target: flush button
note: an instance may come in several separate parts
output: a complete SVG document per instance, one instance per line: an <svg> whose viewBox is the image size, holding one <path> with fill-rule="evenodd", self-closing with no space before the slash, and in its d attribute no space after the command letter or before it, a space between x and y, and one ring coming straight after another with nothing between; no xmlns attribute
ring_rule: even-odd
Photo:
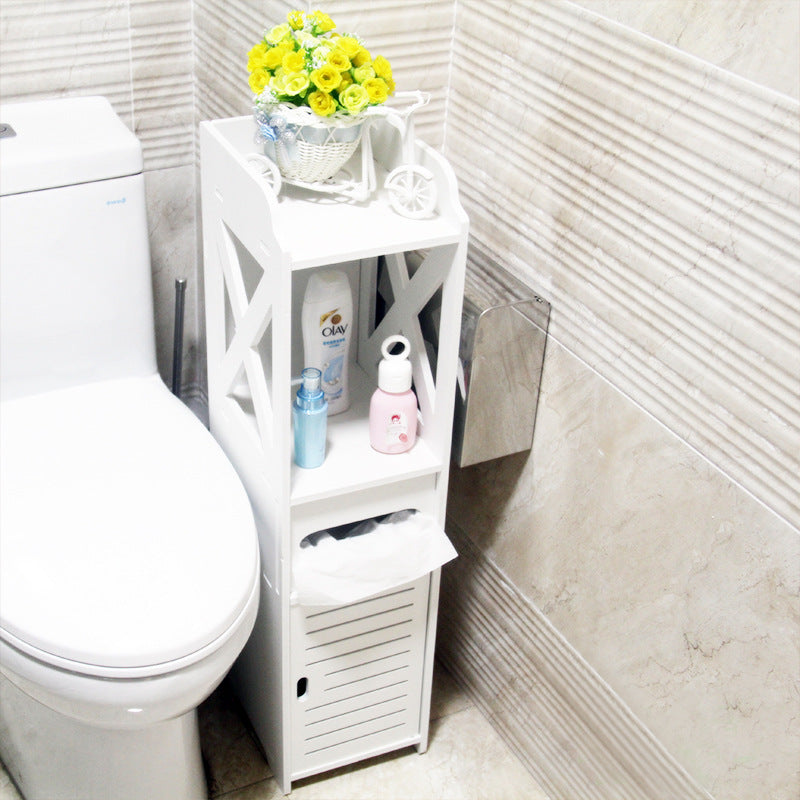
<svg viewBox="0 0 800 800"><path fill-rule="evenodd" d="M16 136L16 133L11 125L4 123L0 123L0 138L8 138Z"/></svg>

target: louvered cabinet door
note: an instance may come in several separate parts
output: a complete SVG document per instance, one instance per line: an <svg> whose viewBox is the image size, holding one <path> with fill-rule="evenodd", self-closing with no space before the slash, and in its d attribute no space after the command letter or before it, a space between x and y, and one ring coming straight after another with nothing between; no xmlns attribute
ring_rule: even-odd
<svg viewBox="0 0 800 800"><path fill-rule="evenodd" d="M292 779L418 742L420 731L420 709L430 582L427 575L417 581L365 600L345 606L328 608L293 607L292 634L294 689L292 723Z"/></svg>

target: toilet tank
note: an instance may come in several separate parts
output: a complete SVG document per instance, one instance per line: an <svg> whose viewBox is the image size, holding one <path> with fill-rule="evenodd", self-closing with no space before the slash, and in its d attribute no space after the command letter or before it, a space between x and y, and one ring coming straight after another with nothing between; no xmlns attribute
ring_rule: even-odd
<svg viewBox="0 0 800 800"><path fill-rule="evenodd" d="M6 399L112 378L152 375L156 370L151 274L140 144L103 97L90 97L0 106L0 349L0 394Z"/></svg>

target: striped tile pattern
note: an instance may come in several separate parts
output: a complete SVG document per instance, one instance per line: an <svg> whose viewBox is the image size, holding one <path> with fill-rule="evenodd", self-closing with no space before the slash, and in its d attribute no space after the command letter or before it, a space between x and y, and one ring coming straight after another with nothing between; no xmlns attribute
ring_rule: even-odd
<svg viewBox="0 0 800 800"><path fill-rule="evenodd" d="M135 132L142 142L148 169L192 164L194 160L194 89L192 35L192 0L130 0L131 32L131 74Z"/></svg>
<svg viewBox="0 0 800 800"><path fill-rule="evenodd" d="M750 83L572 5L558 1L511 5L501 0L462 0L459 4L445 151L459 174L463 202L471 218L472 269L486 269L491 258L501 262L554 304L550 333L735 480L793 524L800 524L800 189L798 102Z"/></svg>
<svg viewBox="0 0 800 800"><path fill-rule="evenodd" d="M246 0L194 0L197 97L197 116L199 120L215 119L250 114L252 94L247 84L246 55L270 21L284 18L287 11L293 7L291 2Z"/></svg>
<svg viewBox="0 0 800 800"><path fill-rule="evenodd" d="M709 800L709 795L696 784L596 673L451 520L446 529L460 557L443 568L437 648L437 656L468 691L498 731L553 800L617 800L630 797L639 800Z"/></svg>
<svg viewBox="0 0 800 800"><path fill-rule="evenodd" d="M4 102L26 101L65 95L105 94L125 122L132 127L143 143L146 170L191 164L193 157L193 102L191 0L83 0L53 3L42 0L7 0L0 5L0 29L2 33L2 74L0 92Z"/></svg>

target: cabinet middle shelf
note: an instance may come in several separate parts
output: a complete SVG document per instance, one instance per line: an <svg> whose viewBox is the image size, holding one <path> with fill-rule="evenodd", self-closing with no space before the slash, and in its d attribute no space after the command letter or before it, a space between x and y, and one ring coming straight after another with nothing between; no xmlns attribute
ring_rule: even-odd
<svg viewBox="0 0 800 800"><path fill-rule="evenodd" d="M339 495L343 493L387 484L397 480L434 473L442 469L442 463L425 441L424 428L411 450L405 453L386 455L373 450L369 441L369 402L375 387L373 382L357 364L350 364L350 388L351 404L349 410L328 418L326 457L320 468L303 469L291 462L291 504L296 505Z"/></svg>

